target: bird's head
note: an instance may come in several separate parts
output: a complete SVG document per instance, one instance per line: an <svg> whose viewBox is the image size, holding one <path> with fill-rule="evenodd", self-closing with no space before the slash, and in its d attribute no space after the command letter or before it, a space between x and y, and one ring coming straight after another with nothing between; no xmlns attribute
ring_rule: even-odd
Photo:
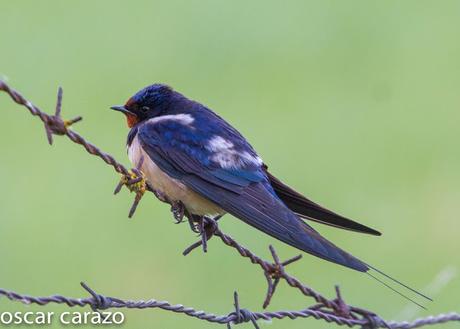
<svg viewBox="0 0 460 329"><path fill-rule="evenodd" d="M174 92L169 86L162 84L153 84L139 91L126 102L125 105L112 106L111 109L122 112L126 115L128 126L131 127L142 121L165 114Z"/></svg>

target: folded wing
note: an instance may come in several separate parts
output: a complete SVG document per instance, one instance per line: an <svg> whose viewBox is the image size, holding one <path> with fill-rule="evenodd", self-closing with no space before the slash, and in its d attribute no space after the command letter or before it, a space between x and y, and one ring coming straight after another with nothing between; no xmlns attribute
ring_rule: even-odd
<svg viewBox="0 0 460 329"><path fill-rule="evenodd" d="M320 258L363 272L369 269L367 265L325 239L305 223L295 214L287 208L274 192L262 167L252 164L242 165L238 168L226 169L209 160L213 154L202 154L207 151L205 145L199 145L202 141L198 141L195 135L193 139L186 138L188 132L179 130L192 128L179 126L169 127L167 122L152 124L147 122L139 128L139 139L144 150L155 163L170 176L179 180L187 186L218 205L229 213L252 226L288 244ZM171 138L171 131L177 134L176 138Z"/></svg>
<svg viewBox="0 0 460 329"><path fill-rule="evenodd" d="M268 177L275 192L286 205L290 209L301 217L307 219L331 226L353 231L379 236L381 235L381 233L371 228L337 214L319 205L305 197L285 184L273 175L266 171Z"/></svg>

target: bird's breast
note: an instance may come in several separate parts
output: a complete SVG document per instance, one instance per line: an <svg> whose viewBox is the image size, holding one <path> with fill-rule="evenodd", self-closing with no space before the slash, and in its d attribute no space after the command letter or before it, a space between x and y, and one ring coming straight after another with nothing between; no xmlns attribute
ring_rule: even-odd
<svg viewBox="0 0 460 329"><path fill-rule="evenodd" d="M181 201L192 214L201 215L214 215L223 214L224 212L220 207L200 195L186 186L180 181L171 177L157 166L155 163L143 149L139 141L138 136L135 136L128 148L128 156L133 166L137 167L142 160L141 170L145 175L148 184L154 189L165 195L169 200L176 201Z"/></svg>

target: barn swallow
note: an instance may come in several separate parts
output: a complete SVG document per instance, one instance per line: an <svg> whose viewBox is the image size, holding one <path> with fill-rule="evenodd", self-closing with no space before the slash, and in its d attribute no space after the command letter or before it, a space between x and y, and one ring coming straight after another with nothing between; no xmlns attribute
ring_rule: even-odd
<svg viewBox="0 0 460 329"><path fill-rule="evenodd" d="M353 256L335 245L322 236L308 224L309 220L339 228L374 235L382 235L378 231L337 214L315 203L290 187L274 176L250 144L238 131L222 118L205 106L188 98L164 84L153 84L139 91L122 106L114 106L110 108L124 113L130 129L127 140L128 157L134 166L138 166L145 175L147 184L173 201L181 202L189 213L195 216L219 217L228 213L261 231L298 249L328 261L362 272L367 272L375 268Z"/></svg>

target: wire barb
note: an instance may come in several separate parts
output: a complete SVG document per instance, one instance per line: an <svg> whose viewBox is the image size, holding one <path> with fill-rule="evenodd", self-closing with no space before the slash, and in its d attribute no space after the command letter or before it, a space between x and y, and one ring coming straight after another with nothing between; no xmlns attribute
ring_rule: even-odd
<svg viewBox="0 0 460 329"><path fill-rule="evenodd" d="M115 195L119 193L124 185L131 191L135 193L135 198L128 214L128 218L132 218L136 210L139 203L147 190L147 184L144 173L141 170L144 161L144 157L142 156L136 168L129 170L128 174L123 174L119 182L114 191Z"/></svg>
<svg viewBox="0 0 460 329"><path fill-rule="evenodd" d="M213 219L206 217L199 218L196 227L195 222L184 208L177 208L163 195L148 185L141 170L142 164L142 159L137 167L129 170L111 156L86 140L82 136L68 128L83 118L79 117L69 120L61 119L63 88L59 88L54 116L43 112L18 92L9 87L5 81L0 80L0 91L6 92L14 102L27 108L32 115L36 116L44 123L48 141L52 145L54 135L65 135L73 142L80 145L90 154L97 156L123 176L115 191L116 195L124 185L132 192L137 193L129 214L129 218L133 215L139 202L147 190L152 192L159 200L170 204L176 221L181 222L184 215L188 217L192 228L197 228L202 238L184 251L184 256L201 245L207 251L207 241L214 236L219 237L224 244L234 249L243 257L249 259L252 264L259 265L264 272L268 287L263 307L268 306L279 283L283 279L291 287L298 290L302 294L315 300L317 304L298 311L277 311L253 312L246 309L241 309L239 305L238 294L234 292L234 301L235 311L227 315L216 315L178 304L174 305L166 301L159 301L152 299L145 301L134 301L105 296L97 293L82 281L81 285L91 296L86 298L74 298L58 295L39 297L24 295L0 288L0 296L4 296L13 301L17 301L27 304L35 304L43 306L51 303L60 304L65 304L70 307L80 307L89 306L95 311L103 310L111 308L132 308L139 309L156 308L182 314L210 322L230 325L245 322L252 322L255 328L259 329L257 320L306 318L311 317L339 325L356 326L368 329L382 328L397 329L411 329L423 326L454 321L460 322L460 313L443 314L417 319L412 322L386 322L372 312L367 310L346 304L338 287L336 287L336 298L332 301L302 283L296 278L288 274L285 270L286 266L300 259L301 255L294 257L282 262L273 247L269 247L274 262L269 262L262 259L221 231L217 224L218 217Z"/></svg>
<svg viewBox="0 0 460 329"><path fill-rule="evenodd" d="M255 328L256 329L260 329L260 328L257 323L257 320L254 314L254 313L247 309L241 309L239 305L239 299L238 294L235 290L234 295L234 303L235 311L231 313L230 313L228 317L232 317L236 318L232 321L227 322L227 329L231 329L231 323L238 324L246 322L252 322L252 323Z"/></svg>
<svg viewBox="0 0 460 329"><path fill-rule="evenodd" d="M112 303L111 299L102 295L97 294L97 293L86 284L84 282L80 282L80 285L92 296L93 300L93 301L90 305L93 311L105 310L111 307Z"/></svg>
<svg viewBox="0 0 460 329"><path fill-rule="evenodd" d="M283 262L280 261L279 257L276 252L275 248L271 245L269 245L269 249L271 253L272 257L274 261L272 264L269 264L268 268L264 270L264 274L267 281L267 291L263 306L264 309L268 307L274 294L279 283L285 273L284 267L292 263L301 259L303 255L298 255L287 260Z"/></svg>
<svg viewBox="0 0 460 329"><path fill-rule="evenodd" d="M63 89L59 86L57 97L56 105L55 110L55 114L52 116L47 116L48 120L44 121L45 130L47 137L48 142L51 146L53 143L53 135L64 135L67 133L67 129L73 124L82 120L82 117L80 116L70 120L63 120L61 116L62 108L62 101Z"/></svg>

